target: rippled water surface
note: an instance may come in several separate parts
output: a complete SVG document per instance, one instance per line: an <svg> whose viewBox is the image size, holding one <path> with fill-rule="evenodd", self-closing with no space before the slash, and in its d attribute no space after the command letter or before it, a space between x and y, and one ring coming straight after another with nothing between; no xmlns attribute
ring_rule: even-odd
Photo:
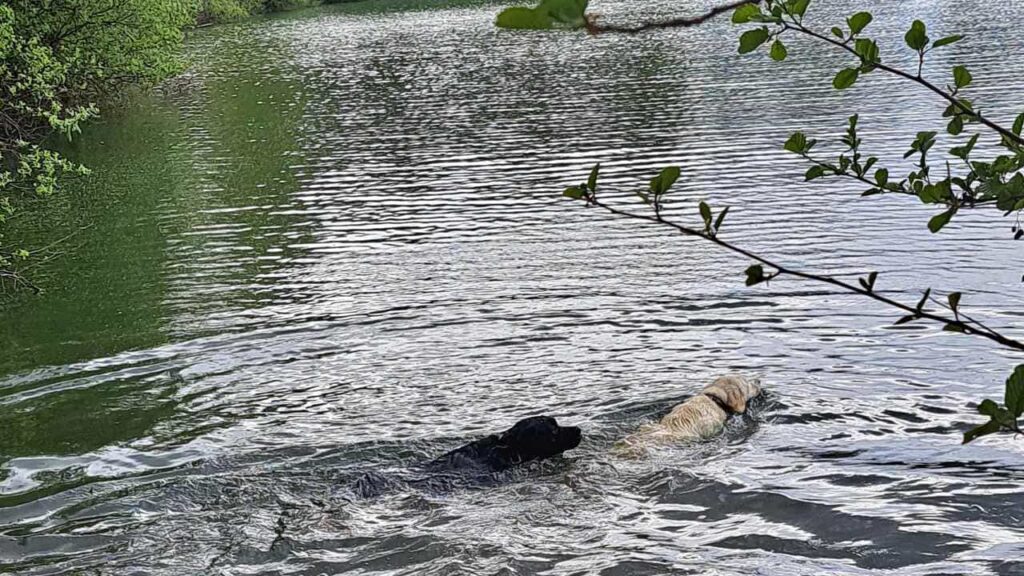
<svg viewBox="0 0 1024 576"><path fill-rule="evenodd" d="M970 402L997 395L1014 358L980 342L913 324L892 329L893 314L816 285L786 280L756 289L743 287L744 262L702 244L576 206L558 195L600 160L606 194L625 203L660 166L682 165L671 212L695 224L697 200L733 207L724 234L791 264L839 274L881 270L880 287L912 302L923 287L966 290L965 306L1010 332L1023 329L1020 247L1007 238L1010 221L990 212L966 215L937 237L924 228L931 211L905 199L860 199L858 186L803 182L804 164L779 149L792 129L834 138L858 110L868 148L897 165L917 130L941 129L941 103L928 94L875 73L840 95L829 84L844 57L804 42L792 42L788 63L734 55L737 32L725 20L697 29L631 37L502 32L490 26L498 7L372 10L353 4L200 31L190 38L191 72L94 125L70 150L96 173L19 224L19 234L39 246L75 232L35 276L49 291L5 304L0 340L0 572L23 574L814 574L1024 574L1024 443L1004 436L960 447L960 433L975 421ZM969 39L936 53L927 72L943 79L954 62L969 63L976 79L970 95L1001 121L1024 110L1024 2L820 0L814 21L831 25L863 6L876 12L875 29L888 61L912 65L901 45L902 30L917 16L942 33L966 32ZM351 483L368 472L401 478L417 462L541 412L584 428L585 442L565 457L525 467L476 485L394 489L376 498L354 498ZM611 443L728 370L760 375L769 392L749 417L732 421L722 438L628 462L609 457ZM608 0L592 5L610 22L696 10L707 4Z"/></svg>

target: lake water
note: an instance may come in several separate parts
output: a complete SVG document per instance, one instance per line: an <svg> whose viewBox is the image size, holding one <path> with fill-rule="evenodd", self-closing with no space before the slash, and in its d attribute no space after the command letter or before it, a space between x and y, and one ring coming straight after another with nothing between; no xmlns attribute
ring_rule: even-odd
<svg viewBox="0 0 1024 576"><path fill-rule="evenodd" d="M703 243L583 208L558 196L602 161L604 194L626 206L663 165L684 167L669 212L696 225L698 200L732 206L724 237L810 270L847 274L880 270L879 287L912 304L924 288L965 291L964 308L1012 334L1024 331L1021 245L1010 240L1011 219L989 210L961 216L938 236L924 227L933 211L908 198L859 198L860 186L802 181L806 165L780 148L793 129L833 139L859 111L866 147L896 167L917 130L942 130L942 103L926 92L877 73L839 94L829 79L848 59L819 45L791 41L789 62L734 54L738 31L724 19L699 28L629 37L498 31L491 25L499 6L379 10L349 4L198 31L189 41L191 71L89 128L69 151L96 172L19 222L17 235L36 246L67 237L33 276L47 293L7 301L0 326L0 572L23 574L431 574L1024 575L1024 442L1004 435L961 447L961 432L979 420L970 403L1002 394L1002 381L1022 357L920 323L891 328L898 314L813 284L783 279L751 290L743 286L745 262ZM913 65L901 36L915 16L928 22L933 38L960 32L969 38L936 53L926 71L944 83L953 63L968 63L976 79L969 96L1000 121L1024 111L1024 2L837 0L812 4L813 22L830 26L866 6L887 62ZM585 442L565 457L516 470L485 486L395 490L374 499L352 498L352 480L367 472L401 476L410 465L542 412L584 428ZM608 455L615 441L729 370L760 376L769 394L720 438L627 462ZM591 6L609 22L699 11L706 3L606 1Z"/></svg>

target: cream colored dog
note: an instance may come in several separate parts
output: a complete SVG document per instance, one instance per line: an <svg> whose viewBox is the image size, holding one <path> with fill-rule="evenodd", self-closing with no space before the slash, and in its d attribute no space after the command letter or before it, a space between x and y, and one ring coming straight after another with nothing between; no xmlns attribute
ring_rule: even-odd
<svg viewBox="0 0 1024 576"><path fill-rule="evenodd" d="M707 438L720 432L731 414L745 413L748 402L760 394L761 390L759 382L736 375L726 375L718 378L699 393L678 405L658 423L643 425L636 433L615 444L613 451L621 455L636 456L643 454L648 446Z"/></svg>

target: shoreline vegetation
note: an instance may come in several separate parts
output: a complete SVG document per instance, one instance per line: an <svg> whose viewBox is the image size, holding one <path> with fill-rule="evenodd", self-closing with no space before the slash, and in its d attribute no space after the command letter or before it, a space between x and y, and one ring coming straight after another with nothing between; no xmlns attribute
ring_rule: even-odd
<svg viewBox="0 0 1024 576"><path fill-rule="evenodd" d="M237 21L253 16L343 2L347 0L8 0L0 6L0 296L25 289L41 291L24 272L41 251L37 247L13 245L5 240L5 233L19 210L30 210L40 199L53 195L66 182L89 173L88 167L70 160L57 151L59 143L76 138L85 123L117 100L129 88L153 86L185 70L181 47L187 31L198 27Z"/></svg>
<svg viewBox="0 0 1024 576"><path fill-rule="evenodd" d="M272 13L313 7L326 4L338 3L352 0L201 0L195 18L195 27L201 27L242 20L256 15Z"/></svg>

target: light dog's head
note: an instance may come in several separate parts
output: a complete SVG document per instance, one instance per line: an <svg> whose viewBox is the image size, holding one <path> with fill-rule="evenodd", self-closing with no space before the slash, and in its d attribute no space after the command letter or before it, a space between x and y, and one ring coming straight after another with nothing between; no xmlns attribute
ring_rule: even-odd
<svg viewBox="0 0 1024 576"><path fill-rule="evenodd" d="M711 384L703 389L702 394L713 396L736 413L744 413L747 408L747 403L761 393L761 388L758 380L750 379L736 375L727 375L718 378Z"/></svg>

